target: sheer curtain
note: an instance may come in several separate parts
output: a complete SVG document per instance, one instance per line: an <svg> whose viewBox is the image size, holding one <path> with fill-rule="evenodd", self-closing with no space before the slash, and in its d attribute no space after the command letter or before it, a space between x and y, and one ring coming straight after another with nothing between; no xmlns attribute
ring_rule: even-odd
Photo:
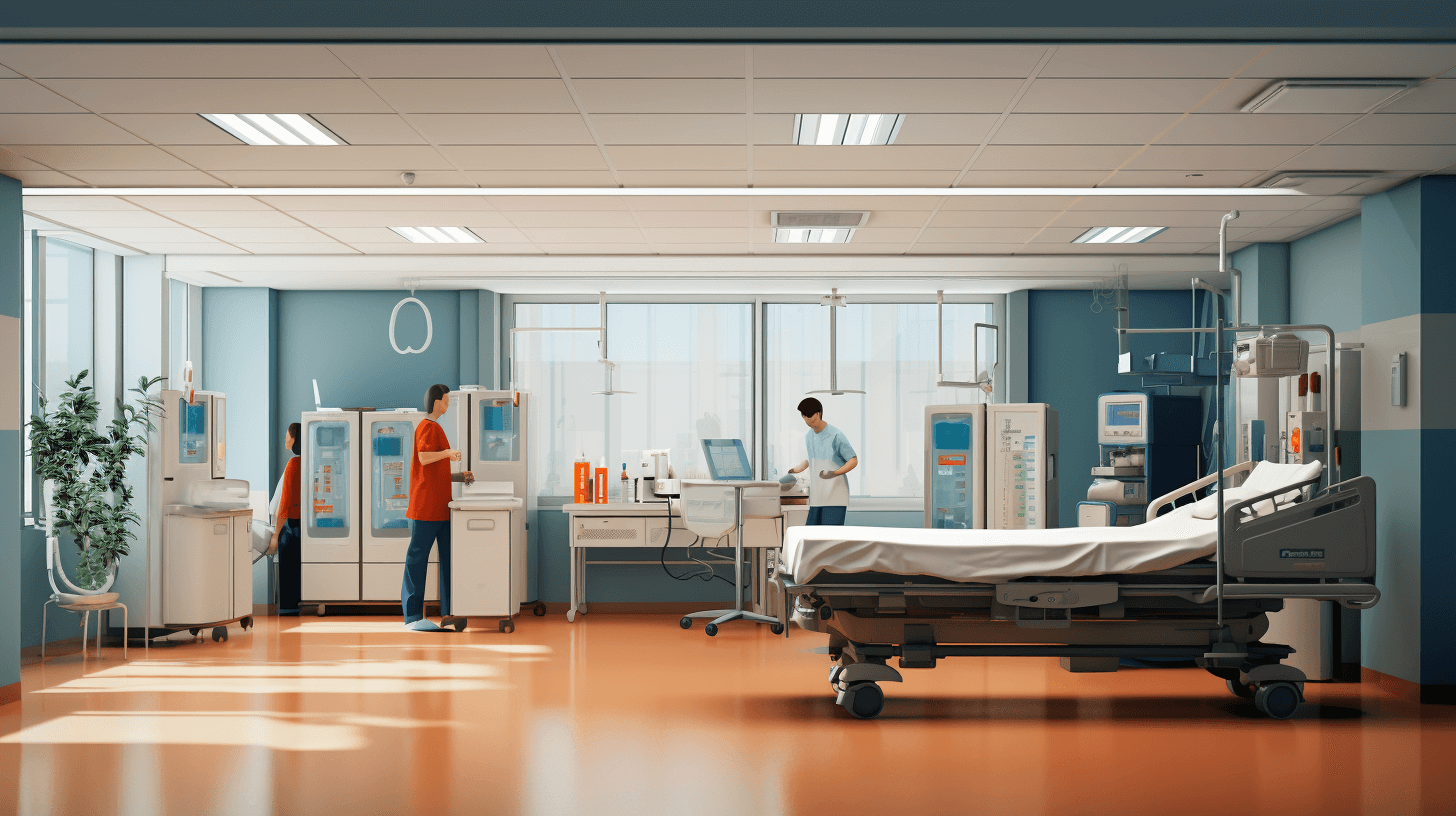
<svg viewBox="0 0 1456 816"><path fill-rule="evenodd" d="M812 394L825 405L824 419L844 432L859 455L859 467L849 475L851 495L863 497L919 497L923 495L923 416L926 405L984 402L984 394L976 389L936 388L936 308L935 304L865 303L844 306L837 319L838 387L869 392L843 395ZM767 463L765 478L776 478L805 458L804 435L807 429L795 406L811 391L829 388L828 307L815 303L768 304L765 311L765 368ZM945 378L968 381L974 377L971 349L975 323L992 323L991 304L945 304L944 315Z"/></svg>
<svg viewBox="0 0 1456 816"><path fill-rule="evenodd" d="M634 476L637 457L643 449L670 449L673 466L680 476L706 475L698 439L708 437L742 438L753 451L753 324L751 304L615 303L608 305L608 353L616 365L614 388L635 393L606 396L591 393L603 390L606 382L595 332L527 332L516 335L516 386L532 395L532 480L537 496L570 496L572 463L583 453L596 467L605 462L611 480L615 480L626 462ZM600 313L597 304L519 304L514 309L516 328L596 327Z"/></svg>

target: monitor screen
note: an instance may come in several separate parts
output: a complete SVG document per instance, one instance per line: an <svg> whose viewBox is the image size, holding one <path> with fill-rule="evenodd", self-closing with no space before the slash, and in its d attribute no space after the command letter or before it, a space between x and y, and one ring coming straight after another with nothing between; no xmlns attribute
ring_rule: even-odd
<svg viewBox="0 0 1456 816"><path fill-rule="evenodd" d="M1105 422L1106 426L1131 426L1135 427L1141 425L1141 417L1140 413L1141 403L1135 402L1128 403L1107 403Z"/></svg>
<svg viewBox="0 0 1456 816"><path fill-rule="evenodd" d="M702 444L710 474L710 478L716 481L746 481L752 479L752 469L741 439L703 439Z"/></svg>

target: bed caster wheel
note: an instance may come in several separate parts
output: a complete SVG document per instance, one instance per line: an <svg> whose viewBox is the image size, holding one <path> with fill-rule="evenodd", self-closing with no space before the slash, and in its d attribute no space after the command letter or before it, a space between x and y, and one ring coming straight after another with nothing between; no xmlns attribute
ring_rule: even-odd
<svg viewBox="0 0 1456 816"><path fill-rule="evenodd" d="M884 701L884 693L875 682L863 682L851 686L842 693L840 699L840 703L853 717L861 719L870 719L879 715L883 709Z"/></svg>
<svg viewBox="0 0 1456 816"><path fill-rule="evenodd" d="M579 605L578 610L580 614L589 614L589 606L586 602Z"/></svg>
<svg viewBox="0 0 1456 816"><path fill-rule="evenodd" d="M1300 692L1294 684L1285 682L1277 682L1260 686L1254 694L1255 705L1261 713L1274 719L1286 719L1294 714L1301 700Z"/></svg>
<svg viewBox="0 0 1456 816"><path fill-rule="evenodd" d="M718 632L718 626L713 623L707 623L704 628L704 632L710 637L716 636Z"/></svg>
<svg viewBox="0 0 1456 816"><path fill-rule="evenodd" d="M228 639L228 631L226 627L220 627L214 627L212 631L212 638L214 642L227 641Z"/></svg>
<svg viewBox="0 0 1456 816"><path fill-rule="evenodd" d="M200 628L191 628L188 630L193 637L198 636L200 632Z"/></svg>
<svg viewBox="0 0 1456 816"><path fill-rule="evenodd" d="M1252 699L1255 695L1253 689L1247 684L1242 683L1236 680L1226 680L1226 685L1231 693L1241 698L1248 699Z"/></svg>
<svg viewBox="0 0 1456 816"><path fill-rule="evenodd" d="M500 621L498 624L498 630L502 633L513 633L515 628L512 620L506 619Z"/></svg>
<svg viewBox="0 0 1456 816"><path fill-rule="evenodd" d="M534 605L532 611L534 616L539 617L545 617L547 610L546 604L537 602L539 603Z"/></svg>
<svg viewBox="0 0 1456 816"><path fill-rule="evenodd" d="M576 615L575 610L571 610L569 609L566 614L567 622L574 622Z"/></svg>
<svg viewBox="0 0 1456 816"><path fill-rule="evenodd" d="M783 624L779 623L770 623L770 629L771 633L775 635L779 635L783 634L784 630Z"/></svg>
<svg viewBox="0 0 1456 816"><path fill-rule="evenodd" d="M832 617L832 609L827 603L818 608L817 612L819 619L827 621Z"/></svg>
<svg viewBox="0 0 1456 816"><path fill-rule="evenodd" d="M693 625L692 618L685 616L679 620L680 627L685 630L690 630Z"/></svg>

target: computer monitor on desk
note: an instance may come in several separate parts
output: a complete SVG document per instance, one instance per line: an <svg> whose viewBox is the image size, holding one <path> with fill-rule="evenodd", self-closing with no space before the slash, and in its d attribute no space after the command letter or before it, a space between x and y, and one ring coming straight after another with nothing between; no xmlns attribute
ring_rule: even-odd
<svg viewBox="0 0 1456 816"><path fill-rule="evenodd" d="M753 479L751 466L742 439L704 439L701 441L711 480L717 481L749 481Z"/></svg>

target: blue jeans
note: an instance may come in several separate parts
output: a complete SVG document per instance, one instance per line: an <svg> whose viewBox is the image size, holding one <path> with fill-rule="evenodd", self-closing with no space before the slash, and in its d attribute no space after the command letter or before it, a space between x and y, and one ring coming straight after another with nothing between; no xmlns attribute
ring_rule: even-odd
<svg viewBox="0 0 1456 816"><path fill-rule="evenodd" d="M300 603L301 593L301 544L299 519L287 519L280 534L277 552L278 562L279 609L297 611Z"/></svg>
<svg viewBox="0 0 1456 816"><path fill-rule="evenodd" d="M450 562L450 521L410 521L410 541L405 557L402 591L402 606L406 624L424 618L424 594L428 571L429 555L433 544L439 543L439 583L440 611L442 616L449 614Z"/></svg>
<svg viewBox="0 0 1456 816"><path fill-rule="evenodd" d="M846 517L847 506L810 506L806 523L811 526L824 525L843 525Z"/></svg>

